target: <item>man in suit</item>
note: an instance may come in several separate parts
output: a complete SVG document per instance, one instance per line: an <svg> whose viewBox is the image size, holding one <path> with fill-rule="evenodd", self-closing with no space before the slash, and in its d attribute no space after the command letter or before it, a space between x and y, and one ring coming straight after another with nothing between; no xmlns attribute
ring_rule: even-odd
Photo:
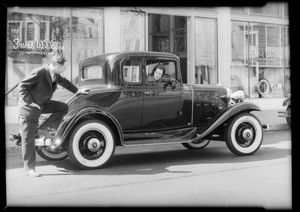
<svg viewBox="0 0 300 212"><path fill-rule="evenodd" d="M19 127L22 140L22 156L27 176L38 177L42 176L35 170L36 161L35 150L35 135L43 136L46 138L52 138L53 136L48 132L47 127L57 129L64 116L68 113L68 105L62 102L51 100L53 94L56 89L58 84L70 91L74 93L86 93L87 89L79 89L60 74L66 70L66 59L62 53L54 52L51 59L51 63L32 70L29 75L24 78L18 85L19 95L18 107L19 113ZM38 124L39 118L42 113L52 113L46 121L38 128Z"/></svg>

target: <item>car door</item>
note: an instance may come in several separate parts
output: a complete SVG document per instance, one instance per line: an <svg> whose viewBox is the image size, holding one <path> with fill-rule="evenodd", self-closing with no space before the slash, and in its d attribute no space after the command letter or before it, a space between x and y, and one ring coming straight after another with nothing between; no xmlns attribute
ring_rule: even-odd
<svg viewBox="0 0 300 212"><path fill-rule="evenodd" d="M120 74L119 72L120 80L120 91L119 89L120 95L118 100L112 107L111 105L110 111L112 114L118 121L124 133L127 133L133 131L139 130L140 128L142 116L142 65L142 61L141 57L127 57L122 60L120 67Z"/></svg>
<svg viewBox="0 0 300 212"><path fill-rule="evenodd" d="M146 76L152 73L154 67L159 63L163 64L166 69L166 75L173 78L178 79L179 75L179 71L178 68L179 62L173 59L169 59L145 58L144 80L143 93L143 111L141 129L149 131L166 130L178 127L184 125L183 119L181 117L181 96L182 84L178 81L176 88L172 89L169 85L165 89L164 87L165 83L148 83L146 80Z"/></svg>

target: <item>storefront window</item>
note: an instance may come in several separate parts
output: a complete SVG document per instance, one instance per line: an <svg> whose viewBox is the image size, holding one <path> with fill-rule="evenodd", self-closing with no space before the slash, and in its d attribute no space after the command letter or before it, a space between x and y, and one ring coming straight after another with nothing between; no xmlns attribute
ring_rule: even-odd
<svg viewBox="0 0 300 212"><path fill-rule="evenodd" d="M287 18L289 17L289 12L288 3L283 3L284 11L284 17Z"/></svg>
<svg viewBox="0 0 300 212"><path fill-rule="evenodd" d="M246 23L233 22L232 25L232 53L231 76L231 89L234 91L239 90L243 90L247 93L248 93L249 85L248 74L252 74L248 72L248 67L247 69L248 61L248 47L249 39L248 28L248 24Z"/></svg>
<svg viewBox="0 0 300 212"><path fill-rule="evenodd" d="M142 14L138 14L133 12L121 11L121 46L122 44L121 50L124 51L144 51L145 49L145 16Z"/></svg>
<svg viewBox="0 0 300 212"><path fill-rule="evenodd" d="M180 66L181 70L182 80L185 84L187 81L187 17L181 16L166 15L156 14L149 14L148 19L148 50L151 51L166 52L176 54L180 59Z"/></svg>
<svg viewBox="0 0 300 212"><path fill-rule="evenodd" d="M278 16L280 15L279 12L280 5L277 3L267 3L265 6L261 7L251 7L250 9L250 13L257 14L262 14L274 16Z"/></svg>
<svg viewBox="0 0 300 212"><path fill-rule="evenodd" d="M88 50L87 56L98 54L103 52L103 14L102 10L96 9L79 9L57 8L18 8L8 8L7 41L7 59L6 82L6 91L10 90L23 78L28 75L31 70L49 62L48 54L55 50L63 50L68 61L67 69L62 75L71 80L75 79L77 75L79 61L84 58L84 51ZM5 96L7 105L16 105L17 101L17 93L15 89Z"/></svg>
<svg viewBox="0 0 300 212"><path fill-rule="evenodd" d="M232 55L231 78L231 86L233 90L242 89L252 98L259 97L283 97L285 84L284 79L288 72L285 67L286 60L289 54L287 54L289 47L283 47L289 45L284 43L286 43L287 33L285 33L286 27L282 26L251 23L244 23L232 22Z"/></svg>
<svg viewBox="0 0 300 212"><path fill-rule="evenodd" d="M245 12L245 8L243 7L231 7L230 10L231 8L231 12L235 12L244 13Z"/></svg>
<svg viewBox="0 0 300 212"><path fill-rule="evenodd" d="M80 61L86 58L94 56L100 54L104 52L104 46L103 11L98 9L88 9L82 8L78 9L72 8L72 15L71 19L72 25L72 30L71 34L72 38L67 44L66 42L65 48L69 50L70 58L72 62L70 68L70 79L76 84L77 79L78 75L78 66ZM72 56L70 53L72 51Z"/></svg>
<svg viewBox="0 0 300 212"><path fill-rule="evenodd" d="M216 20L212 19L196 18L195 21L195 79L195 84L217 84L217 43L216 24Z"/></svg>
<svg viewBox="0 0 300 212"><path fill-rule="evenodd" d="M283 86L284 92L284 96L286 97L290 96L291 92L290 75L290 51L289 34L289 28L287 27L283 27L282 33L283 31L283 37L282 35L284 42L283 40L284 56L284 82Z"/></svg>

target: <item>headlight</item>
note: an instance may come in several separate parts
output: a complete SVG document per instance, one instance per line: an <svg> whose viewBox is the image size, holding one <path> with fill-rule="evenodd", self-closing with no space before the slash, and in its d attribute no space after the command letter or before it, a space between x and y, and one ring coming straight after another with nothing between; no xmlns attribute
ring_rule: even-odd
<svg viewBox="0 0 300 212"><path fill-rule="evenodd" d="M243 102L245 98L245 95L243 91L241 90L237 90L239 91L236 91L230 95L230 98L228 104L232 106L236 104L237 103Z"/></svg>

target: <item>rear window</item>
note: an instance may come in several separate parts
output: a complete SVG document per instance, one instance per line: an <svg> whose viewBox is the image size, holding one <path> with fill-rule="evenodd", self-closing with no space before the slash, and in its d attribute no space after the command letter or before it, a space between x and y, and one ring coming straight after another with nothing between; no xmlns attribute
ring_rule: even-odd
<svg viewBox="0 0 300 212"><path fill-rule="evenodd" d="M85 67L82 73L82 78L83 80L98 79L103 79L103 71L102 67L98 65L93 65L95 66L91 66Z"/></svg>
<svg viewBox="0 0 300 212"><path fill-rule="evenodd" d="M105 63L101 64L97 63L98 64L93 64L86 66L82 69L81 75L81 79L79 84L80 86L94 84L101 85L101 84L105 85L108 84L109 80L108 79L109 77L105 71Z"/></svg>

